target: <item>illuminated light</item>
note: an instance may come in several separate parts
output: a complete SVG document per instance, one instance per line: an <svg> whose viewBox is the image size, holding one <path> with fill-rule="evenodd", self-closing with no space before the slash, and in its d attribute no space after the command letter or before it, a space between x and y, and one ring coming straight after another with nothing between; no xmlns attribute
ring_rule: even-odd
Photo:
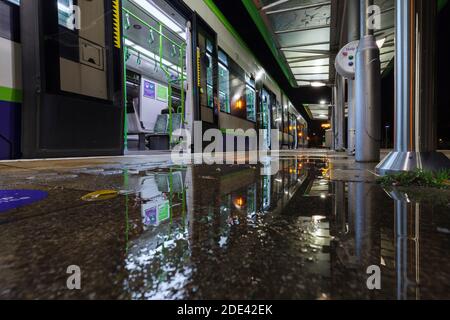
<svg viewBox="0 0 450 320"><path fill-rule="evenodd" d="M386 38L384 38L376 41L377 45L380 49L382 48L386 40Z"/></svg>
<svg viewBox="0 0 450 320"><path fill-rule="evenodd" d="M234 204L237 209L240 209L244 207L245 203L245 201L243 197L238 197L234 200Z"/></svg>
<svg viewBox="0 0 450 320"><path fill-rule="evenodd" d="M325 87L326 85L325 83L319 82L311 82L311 86L314 87Z"/></svg>
<svg viewBox="0 0 450 320"><path fill-rule="evenodd" d="M324 194L322 194L320 195L321 199L325 199L328 197Z"/></svg>
<svg viewBox="0 0 450 320"><path fill-rule="evenodd" d="M265 70L264 69L260 69L257 73L255 77L255 80L258 81L262 79L265 74Z"/></svg>
<svg viewBox="0 0 450 320"><path fill-rule="evenodd" d="M317 215L312 217L312 221L315 223L319 223L321 221L326 219L326 217L325 216L321 216Z"/></svg>
<svg viewBox="0 0 450 320"><path fill-rule="evenodd" d="M324 129L330 129L331 128L331 124L327 123L323 124L320 126Z"/></svg>
<svg viewBox="0 0 450 320"><path fill-rule="evenodd" d="M326 101L325 100L321 100L320 103L321 105L325 105L326 103Z"/></svg>
<svg viewBox="0 0 450 320"><path fill-rule="evenodd" d="M184 30L176 23L157 7L151 3L146 0L132 0L134 3L138 5L145 10L152 16L160 22L165 26L185 39L186 38L186 34Z"/></svg>

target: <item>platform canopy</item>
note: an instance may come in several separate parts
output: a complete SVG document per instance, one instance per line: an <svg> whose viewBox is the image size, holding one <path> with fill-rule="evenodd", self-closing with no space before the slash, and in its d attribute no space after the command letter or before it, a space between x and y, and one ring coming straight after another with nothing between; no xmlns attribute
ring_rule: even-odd
<svg viewBox="0 0 450 320"><path fill-rule="evenodd" d="M295 84L300 87L333 85L335 80L334 57L345 41L341 34L347 32L344 16L345 12L345 1L334 0L330 1L324 0L243 0L243 2L252 2L246 6L249 11L256 10L259 16L251 15L256 23L268 42L272 41L278 51L276 55L280 56L283 64L287 65ZM395 7L394 0L375 0L375 5L379 6L381 14L381 28L375 32L381 51L382 73L388 69L394 57L394 24ZM309 105L310 109L317 106L318 110L309 110L309 114L319 121L325 117L326 107L317 100L318 105Z"/></svg>

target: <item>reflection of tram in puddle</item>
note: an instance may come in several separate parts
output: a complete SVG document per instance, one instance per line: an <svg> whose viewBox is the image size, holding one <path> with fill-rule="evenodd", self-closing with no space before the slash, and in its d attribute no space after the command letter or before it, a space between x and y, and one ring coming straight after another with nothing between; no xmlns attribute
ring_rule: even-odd
<svg viewBox="0 0 450 320"><path fill-rule="evenodd" d="M156 173L146 176L130 176L129 183L137 186L136 190L139 195L139 200L141 208L142 223L145 231L151 227L157 227L170 219L173 214L177 216L186 211L186 198L184 180L185 182L186 171L181 171L171 170L168 172L160 173Z"/></svg>
<svg viewBox="0 0 450 320"><path fill-rule="evenodd" d="M212 167L196 167L152 174L147 176L129 176L129 185L136 185L135 189L139 195L142 223L144 230L155 235L170 231L172 222L177 224L181 223L187 227L190 222L189 230L193 230L196 221L204 221L202 215L206 213L208 222L219 219L222 225L232 226L245 222L251 223L258 214L264 215L270 212L281 212L307 179L308 171L298 160L282 161L280 171L274 176L261 176L259 168L249 166L245 169L236 170L234 166L225 166L220 169L220 175ZM211 202L211 195L215 195L219 205ZM193 203L199 209L194 211Z"/></svg>
<svg viewBox="0 0 450 320"><path fill-rule="evenodd" d="M215 175L204 180L200 179L194 180L194 193L197 205L202 207L202 217L198 217L194 220L206 221L210 228L204 230L204 226L198 226L209 235L220 233L219 246L224 247L227 242L231 228L241 226L245 227L252 226L269 213L274 214L280 214L308 178L308 170L299 163L299 160L280 161L280 171L274 176L260 174L260 168L250 167L237 170L232 166L221 168L219 176ZM217 203L211 203L209 194L216 196ZM202 176L199 169L194 168L194 172L200 172L194 176ZM195 183L200 183L202 187L196 190ZM202 197L206 191L208 196ZM271 172L268 167L266 172ZM214 172L212 168L209 173Z"/></svg>

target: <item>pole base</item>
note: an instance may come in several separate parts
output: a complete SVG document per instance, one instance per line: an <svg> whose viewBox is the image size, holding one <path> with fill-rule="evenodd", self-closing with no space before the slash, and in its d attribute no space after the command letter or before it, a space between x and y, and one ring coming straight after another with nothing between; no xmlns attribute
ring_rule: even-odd
<svg viewBox="0 0 450 320"><path fill-rule="evenodd" d="M444 169L450 169L450 159L440 152L400 152L392 151L376 168L376 172L381 175L394 174L404 172L409 172L417 170L436 171Z"/></svg>

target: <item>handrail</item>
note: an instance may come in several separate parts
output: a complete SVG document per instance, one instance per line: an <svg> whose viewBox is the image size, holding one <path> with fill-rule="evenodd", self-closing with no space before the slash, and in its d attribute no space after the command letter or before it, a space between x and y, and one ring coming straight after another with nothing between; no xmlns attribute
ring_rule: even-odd
<svg viewBox="0 0 450 320"><path fill-rule="evenodd" d="M167 40L172 44L179 48L184 50L185 44L181 44L181 45L177 43L162 33L162 31L157 29L153 27L135 14L130 11L129 9L123 8L123 11L139 21L141 23L145 25L148 29L158 33L159 35L163 37ZM158 21L156 22L160 25L163 25Z"/></svg>
<svg viewBox="0 0 450 320"><path fill-rule="evenodd" d="M184 114L185 110L185 101L184 82L186 78L183 71L184 65L183 60L186 50L186 44L184 43L180 45L165 35L163 31L164 26L161 22L156 20L159 26L159 30L149 24L128 9L123 8L127 19L127 24L129 24L128 18L130 16L137 20L146 27L151 33L156 32L159 36L159 62L161 70L165 73L168 83L168 97L169 119L169 138L170 144L172 144L173 130L173 126L172 119L173 121L172 102L172 85L173 81L170 74L169 69L178 73L178 79L175 81L180 81L181 96L182 122L183 126L185 123L185 118ZM174 70L171 66L166 66L163 62L163 40L165 39L176 48L178 48L180 56L179 65L180 70ZM125 53L124 57L125 63L125 82L126 80L126 66L128 50L131 50L138 53L139 57L143 56L156 61L156 60L130 46L125 46ZM126 106L126 92L125 94L125 108ZM127 29L131 26L127 25ZM126 35L123 39L127 39ZM126 123L125 128L126 130Z"/></svg>

